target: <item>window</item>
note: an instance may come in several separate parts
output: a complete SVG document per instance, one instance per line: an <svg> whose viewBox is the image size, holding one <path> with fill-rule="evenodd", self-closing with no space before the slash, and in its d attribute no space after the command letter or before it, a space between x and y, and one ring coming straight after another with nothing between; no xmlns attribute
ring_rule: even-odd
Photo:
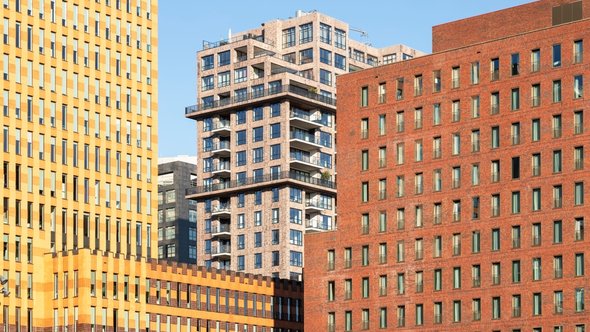
<svg viewBox="0 0 590 332"><path fill-rule="evenodd" d="M437 103L433 105L433 110L432 114L433 120L433 125L440 125L441 123L441 108L439 103Z"/></svg>
<svg viewBox="0 0 590 332"><path fill-rule="evenodd" d="M575 256L575 266L574 273L575 271L575 276L584 276L584 254L582 253L576 253Z"/></svg>
<svg viewBox="0 0 590 332"><path fill-rule="evenodd" d="M573 50L573 63L575 64L582 63L583 59L583 40L576 40L578 41L574 41Z"/></svg>
<svg viewBox="0 0 590 332"><path fill-rule="evenodd" d="M322 69L320 69L320 83L325 84L331 86L332 84L332 73L329 71Z"/></svg>
<svg viewBox="0 0 590 332"><path fill-rule="evenodd" d="M295 27L290 27L292 28L284 29L282 32L282 36L283 48L287 48L290 47L295 46L296 42L295 37Z"/></svg>
<svg viewBox="0 0 590 332"><path fill-rule="evenodd" d="M441 90L441 71L439 70L435 70L437 71L433 71L433 92L440 92Z"/></svg>
<svg viewBox="0 0 590 332"><path fill-rule="evenodd" d="M500 63L499 58L492 58L490 62L491 77L491 81L494 81L499 80L500 76Z"/></svg>
<svg viewBox="0 0 590 332"><path fill-rule="evenodd" d="M492 229L491 240L491 250L494 251L499 251L500 249L500 229Z"/></svg>
<svg viewBox="0 0 590 332"><path fill-rule="evenodd" d="M500 96L499 92L492 92L490 96L490 113L493 114L498 114L500 111Z"/></svg>
<svg viewBox="0 0 590 332"><path fill-rule="evenodd" d="M519 74L520 72L520 57L519 53L515 53L511 55L511 74L514 76Z"/></svg>
<svg viewBox="0 0 590 332"><path fill-rule="evenodd" d="M532 137L532 141L535 142L540 140L541 130L540 119L534 119L532 120L531 131Z"/></svg>
<svg viewBox="0 0 590 332"><path fill-rule="evenodd" d="M562 206L562 196L563 198L562 186L560 185L554 185L553 188L553 207L556 208L561 208Z"/></svg>
<svg viewBox="0 0 590 332"><path fill-rule="evenodd" d="M369 264L369 246L365 245L367 246L362 246L361 255L361 262L362 266L368 266Z"/></svg>
<svg viewBox="0 0 590 332"><path fill-rule="evenodd" d="M422 123L423 115L422 108L416 108L414 112L414 121L415 129L418 129L422 128Z"/></svg>
<svg viewBox="0 0 590 332"><path fill-rule="evenodd" d="M452 103L451 113L452 119L451 117L452 122L456 122L460 121L460 101L458 100L453 100Z"/></svg>
<svg viewBox="0 0 590 332"><path fill-rule="evenodd" d="M541 157L540 153L536 153L532 155L532 175L534 176L538 176L540 175L541 165Z"/></svg>
<svg viewBox="0 0 590 332"><path fill-rule="evenodd" d="M584 293L584 288L576 288L575 291L575 311L578 312L582 312L585 310Z"/></svg>
<svg viewBox="0 0 590 332"><path fill-rule="evenodd" d="M576 182L574 185L574 205L579 206L584 204L584 183L582 182Z"/></svg>
<svg viewBox="0 0 590 332"><path fill-rule="evenodd" d="M511 161L512 171L512 179L516 179L520 178L520 157L512 157Z"/></svg>
<svg viewBox="0 0 590 332"><path fill-rule="evenodd" d="M520 294L516 294L512 296L512 317L520 317L521 315L521 296Z"/></svg>
<svg viewBox="0 0 590 332"><path fill-rule="evenodd" d="M492 263L492 270L491 268L492 276L492 284L495 285L499 285L501 281L501 269L500 263Z"/></svg>
<svg viewBox="0 0 590 332"><path fill-rule="evenodd" d="M302 44L307 43L313 41L313 25L312 23L308 23L299 26L300 32L300 38L299 43Z"/></svg>
<svg viewBox="0 0 590 332"><path fill-rule="evenodd" d="M539 49L535 49L531 51L531 72L536 72L540 70L540 57L541 59L540 51Z"/></svg>
<svg viewBox="0 0 590 332"><path fill-rule="evenodd" d="M422 140L419 140L415 141L415 161L418 162L422 161L423 159L423 147Z"/></svg>
<svg viewBox="0 0 590 332"><path fill-rule="evenodd" d="M499 126L493 126L491 129L491 147L492 149L499 148L500 144L500 130Z"/></svg>
<svg viewBox="0 0 590 332"><path fill-rule="evenodd" d="M532 279L533 281L537 281L541 280L542 277L541 272L541 258L533 258L532 263Z"/></svg>
<svg viewBox="0 0 590 332"><path fill-rule="evenodd" d="M540 316L542 313L542 300L541 293L533 293L533 316Z"/></svg>
<svg viewBox="0 0 590 332"><path fill-rule="evenodd" d="M387 166L387 162L386 158L387 156L386 147L380 147L378 151L378 160L379 168L383 168Z"/></svg>
<svg viewBox="0 0 590 332"><path fill-rule="evenodd" d="M471 133L471 152L479 152L480 150L480 133L479 129L473 129Z"/></svg>
<svg viewBox="0 0 590 332"><path fill-rule="evenodd" d="M511 91L511 110L518 110L520 107L520 89L518 88L513 88Z"/></svg>
<svg viewBox="0 0 590 332"><path fill-rule="evenodd" d="M479 62L473 62L471 65L471 84L479 84L479 76L480 66Z"/></svg>
<svg viewBox="0 0 590 332"><path fill-rule="evenodd" d="M580 217L579 218L575 218L574 225L574 240L576 241L580 241L584 239L584 219Z"/></svg>
<svg viewBox="0 0 590 332"><path fill-rule="evenodd" d="M361 129L360 127L361 134L361 138L364 139L368 138L369 123L367 118L361 120Z"/></svg>
<svg viewBox="0 0 590 332"><path fill-rule="evenodd" d="M553 295L554 303L554 313L559 314L563 313L563 293L560 289L559 291L554 291L554 297Z"/></svg>
<svg viewBox="0 0 590 332"><path fill-rule="evenodd" d="M562 243L563 239L562 228L562 221L560 220L558 220L553 222L553 242L554 244L558 244Z"/></svg>
<svg viewBox="0 0 590 332"><path fill-rule="evenodd" d="M552 48L552 66L555 67L560 67L562 59L561 58L561 44L554 44Z"/></svg>
<svg viewBox="0 0 590 332"><path fill-rule="evenodd" d="M573 90L574 94L573 98L576 99L582 98L584 89L583 86L583 76L581 75L575 75L574 78Z"/></svg>
<svg viewBox="0 0 590 332"><path fill-rule="evenodd" d="M540 84L533 84L531 87L531 106L534 107L540 106L541 92Z"/></svg>
<svg viewBox="0 0 590 332"><path fill-rule="evenodd" d="M457 155L460 154L460 134L458 133L453 133L452 136L452 153L453 155Z"/></svg>
<svg viewBox="0 0 590 332"><path fill-rule="evenodd" d="M368 202L369 198L368 194L369 192L369 186L368 182L363 182L361 185L361 202Z"/></svg>
<svg viewBox="0 0 590 332"><path fill-rule="evenodd" d="M561 102L562 98L561 93L561 80L554 80L552 86L552 99L554 103L559 102Z"/></svg>
<svg viewBox="0 0 590 332"><path fill-rule="evenodd" d="M423 325L424 321L424 313L423 304L416 304L415 311L415 324L416 326L420 326Z"/></svg>
<svg viewBox="0 0 590 332"><path fill-rule="evenodd" d="M519 283L521 280L521 267L520 260L516 260L512 261L512 282L515 283Z"/></svg>
<svg viewBox="0 0 590 332"><path fill-rule="evenodd" d="M418 96L422 95L423 89L423 84L422 75L416 75L414 78L414 96Z"/></svg>
<svg viewBox="0 0 590 332"><path fill-rule="evenodd" d="M453 67L451 73L451 85L453 89L458 88L459 88L460 84L460 67Z"/></svg>

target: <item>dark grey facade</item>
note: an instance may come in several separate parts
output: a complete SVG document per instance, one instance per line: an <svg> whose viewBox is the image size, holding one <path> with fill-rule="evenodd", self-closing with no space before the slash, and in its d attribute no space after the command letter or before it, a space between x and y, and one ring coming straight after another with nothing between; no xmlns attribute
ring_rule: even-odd
<svg viewBox="0 0 590 332"><path fill-rule="evenodd" d="M190 184L196 177L196 165L186 161L197 159L188 157L178 158L161 158L158 167L158 258L195 264L197 251L196 202L185 199L185 193Z"/></svg>

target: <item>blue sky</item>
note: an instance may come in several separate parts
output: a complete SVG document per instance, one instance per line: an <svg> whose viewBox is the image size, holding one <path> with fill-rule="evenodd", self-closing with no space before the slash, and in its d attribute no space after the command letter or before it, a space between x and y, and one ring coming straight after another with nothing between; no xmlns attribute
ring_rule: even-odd
<svg viewBox="0 0 590 332"><path fill-rule="evenodd" d="M262 23L277 18L287 18L295 15L296 10L300 9L306 11L316 10L346 22L352 27L363 30L368 33L368 39L364 39L357 33L351 32L350 36L354 39L366 41L377 47L401 43L426 52L431 52L431 26L529 2L529 0L419 0L407 1L395 0L361 1L339 0L273 0L241 1L227 0L219 3L215 1L175 0L159 0L159 156L164 157L184 154L196 155L196 136L195 121L184 118L184 106L196 104L196 52L201 49L203 40L214 41L227 38L228 30L238 32L257 27Z"/></svg>

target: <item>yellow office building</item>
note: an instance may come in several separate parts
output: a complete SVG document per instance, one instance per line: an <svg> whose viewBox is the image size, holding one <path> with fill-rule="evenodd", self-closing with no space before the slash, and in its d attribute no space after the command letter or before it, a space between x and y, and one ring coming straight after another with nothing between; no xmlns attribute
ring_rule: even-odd
<svg viewBox="0 0 590 332"><path fill-rule="evenodd" d="M152 0L2 0L0 19L1 114L2 164L1 194L2 280L8 280L0 297L0 322L5 331L268 331L300 330L302 326L301 283L276 281L267 278L155 261L157 246L157 69L157 2Z"/></svg>

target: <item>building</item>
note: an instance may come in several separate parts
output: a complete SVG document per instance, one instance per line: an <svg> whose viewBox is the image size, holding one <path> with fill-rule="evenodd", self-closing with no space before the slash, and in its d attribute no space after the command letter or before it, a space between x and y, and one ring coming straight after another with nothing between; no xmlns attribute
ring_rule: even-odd
<svg viewBox="0 0 590 332"><path fill-rule="evenodd" d="M335 77L343 73L412 57L422 53L401 45L377 49L350 38L350 29L347 24L319 13L298 11L296 17L266 22L259 27L215 43L203 42L203 48L197 55L199 105L186 107L186 116L197 121L198 156L197 183L187 193L189 198L197 201L198 264L297 280L301 278L303 263L303 233L320 232L336 228L335 207L336 184L335 145Z"/></svg>
<svg viewBox="0 0 590 332"><path fill-rule="evenodd" d="M157 262L156 181L151 181L156 172L157 144L157 1L80 1L28 1L4 0L2 4L0 26L3 36L0 46L2 129L2 220L0 230L3 239L1 323L5 331L87 331L124 329L168 331L181 325L192 331L219 325L222 331L239 329L244 331L301 330L301 292L299 283L274 281L263 277Z"/></svg>
<svg viewBox="0 0 590 332"><path fill-rule="evenodd" d="M196 223L197 217L196 202L185 198L186 190L191 186L191 182L196 179L196 157L183 156L168 158L159 158L158 164L158 258L191 264L196 263Z"/></svg>
<svg viewBox="0 0 590 332"><path fill-rule="evenodd" d="M587 179L590 166L583 156L589 141L587 99L583 84L588 69L584 47L590 26L590 1L543 0L433 27L433 54L343 76L338 79L339 97L337 105L338 145L339 181L338 231L306 235L305 331L350 331L383 329L437 331L456 329L471 331L583 331L588 328L587 304L589 243L583 223L589 219Z"/></svg>

